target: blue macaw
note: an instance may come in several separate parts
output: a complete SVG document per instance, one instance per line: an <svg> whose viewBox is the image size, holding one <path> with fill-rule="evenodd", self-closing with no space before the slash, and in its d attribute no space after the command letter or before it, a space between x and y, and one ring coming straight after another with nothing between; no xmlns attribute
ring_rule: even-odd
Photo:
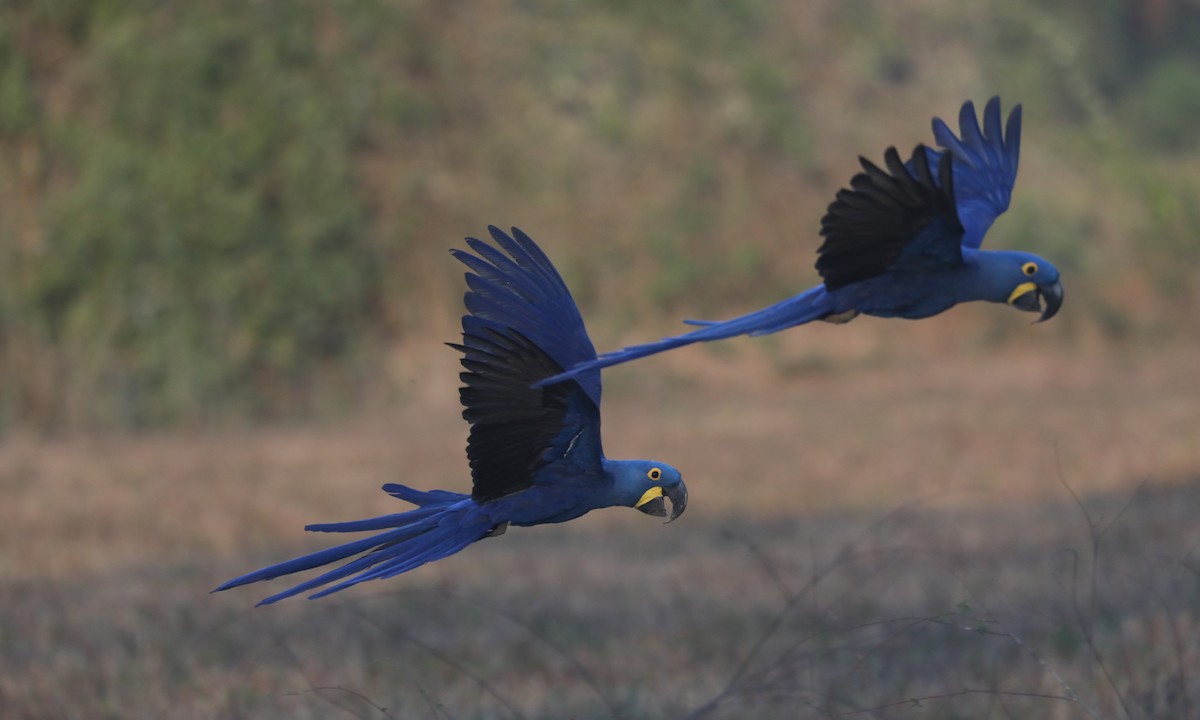
<svg viewBox="0 0 1200 720"><path fill-rule="evenodd" d="M575 302L551 262L528 236L514 227L511 236L489 225L490 236L508 255L473 237L465 240L476 254L454 249L451 254L468 267L462 344L449 344L463 353L460 398L470 429L467 452L473 483L471 495L441 490L421 491L398 484L384 484L383 491L419 507L406 512L357 521L308 525L305 530L325 532L385 531L252 572L220 585L216 592L313 568L363 553L361 557L259 602L266 604L336 582L309 597L322 597L364 581L391 577L458 552L481 539L502 534L509 525L528 526L572 520L600 507L627 506L658 517L667 517L666 500L671 500L670 523L685 511L688 493L679 471L665 463L643 460L609 460L602 453L599 410L601 391L600 371L579 372L573 381L538 390L530 386L535 380L597 357Z"/></svg>
<svg viewBox="0 0 1200 720"><path fill-rule="evenodd" d="M938 117L931 122L939 151L918 144L909 162L903 164L894 146L885 152L886 171L860 156L863 172L852 177L850 188L840 190L821 221L823 241L815 265L824 283L774 305L724 322L685 321L702 328L684 334L607 353L536 383L541 386L681 346L737 336L769 334L816 320L844 323L860 314L917 319L936 315L961 302L980 300L1006 303L1026 312L1043 310L1038 323L1056 315L1064 298L1058 270L1047 260L1027 252L979 250L988 228L1008 207L1018 168L1021 116L1020 104L1011 111L1002 134L999 97L993 97L985 106L981 131L972 102L963 103L959 119L961 139Z"/></svg>

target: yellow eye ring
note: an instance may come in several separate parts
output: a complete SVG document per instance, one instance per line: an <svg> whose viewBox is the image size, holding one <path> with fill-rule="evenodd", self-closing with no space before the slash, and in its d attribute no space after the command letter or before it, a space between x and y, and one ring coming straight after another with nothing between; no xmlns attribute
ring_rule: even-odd
<svg viewBox="0 0 1200 720"><path fill-rule="evenodd" d="M1022 272L1027 276L1031 276L1035 275L1038 271L1038 265L1034 262L1027 262L1022 265Z"/></svg>
<svg viewBox="0 0 1200 720"><path fill-rule="evenodd" d="M658 481L662 476L662 472L659 468L655 467L648 470L647 476L650 480L654 481Z"/></svg>

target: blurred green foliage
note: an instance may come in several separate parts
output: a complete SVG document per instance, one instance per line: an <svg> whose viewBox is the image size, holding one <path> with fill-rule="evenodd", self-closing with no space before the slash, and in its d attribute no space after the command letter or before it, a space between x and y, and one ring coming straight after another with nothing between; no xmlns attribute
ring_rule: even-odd
<svg viewBox="0 0 1200 720"><path fill-rule="evenodd" d="M75 90L78 94L70 113L59 117L48 108L24 55L38 50L4 41L5 70L0 77L0 121L10 143L31 131L45 154L45 173L62 176L63 188L44 187L39 246L17 261L16 334L5 342L37 342L33 355L46 355L69 406L23 408L57 421L65 411L84 421L141 425L174 419L303 409L307 401L305 382L333 379L358 347L375 335L370 322L380 302L382 261L356 174L355 155L380 117L381 100L390 101L397 121L396 97L381 97L377 78L357 72L357 41L322 50L318 41L324 11L319 4L66 2L26 8L24 21L72 45ZM342 27L359 39L385 11L383 7L347 2L338 8ZM20 393L6 373L8 395Z"/></svg>
<svg viewBox="0 0 1200 720"><path fill-rule="evenodd" d="M1195 151L1200 135L1200 67L1200 59L1173 56L1153 66L1147 73L1143 81L1133 88L1125 104L1125 110L1129 115L1129 124L1135 131L1139 140L1149 148L1166 152Z"/></svg>
<svg viewBox="0 0 1200 720"><path fill-rule="evenodd" d="M1010 226L997 225L998 242L1015 239L1099 278L1136 267L1166 298L1195 297L1194 277L1180 271L1179 253L1195 258L1198 175L1179 170L1180 156L1196 158L1200 88L1199 9L1188 3L1062 0L1046 5L997 3L965 9L948 2L911 12L877 0L789 5L764 0L566 3L543 0L487 5L442 0L177 3L154 0L25 0L0 8L0 426L135 426L305 415L353 405L380 374L381 350L427 328L428 308L454 301L456 269L430 251L490 223L522 225L547 246L569 238L571 252L553 252L584 307L604 307L602 324L666 315L718 316L787 294L811 282L816 218L860 152L927 139L913 131L935 113L951 117L961 99L1001 93L1027 103L1026 153L1056 145L1056 173L1021 180ZM1100 193L1126 199L1116 207L1096 207ZM1095 244L1093 234L1139 238Z"/></svg>

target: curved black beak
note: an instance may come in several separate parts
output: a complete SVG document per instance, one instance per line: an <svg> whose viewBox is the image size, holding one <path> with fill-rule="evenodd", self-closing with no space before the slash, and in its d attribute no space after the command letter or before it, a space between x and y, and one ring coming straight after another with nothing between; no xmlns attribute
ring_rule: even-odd
<svg viewBox="0 0 1200 720"><path fill-rule="evenodd" d="M687 505L688 493L685 485L681 481L678 485L667 487L657 487L652 488L653 495L634 506L641 512L657 517L667 517L665 500L671 500L672 510L667 522L672 522L683 513Z"/></svg>
<svg viewBox="0 0 1200 720"><path fill-rule="evenodd" d="M1015 289L1008 302L1017 309L1028 312L1043 312L1035 323L1043 322L1054 316L1061 307L1063 300L1063 288L1061 281L1057 280L1052 283L1048 283L1036 285L1032 282L1023 283Z"/></svg>
<svg viewBox="0 0 1200 720"><path fill-rule="evenodd" d="M634 506L640 511L646 514L657 517L667 517L667 512L665 506L664 496L660 495Z"/></svg>
<svg viewBox="0 0 1200 720"><path fill-rule="evenodd" d="M1063 302L1064 294L1064 290L1060 280L1056 280L1053 284L1043 284L1038 286L1038 291L1045 303L1045 308L1040 317L1036 322L1039 323L1051 319L1059 310Z"/></svg>
<svg viewBox="0 0 1200 720"><path fill-rule="evenodd" d="M685 484L681 480L677 486L670 487L665 490L666 497L672 502L672 511L667 521L669 523L681 516L686 509L688 500L688 492Z"/></svg>

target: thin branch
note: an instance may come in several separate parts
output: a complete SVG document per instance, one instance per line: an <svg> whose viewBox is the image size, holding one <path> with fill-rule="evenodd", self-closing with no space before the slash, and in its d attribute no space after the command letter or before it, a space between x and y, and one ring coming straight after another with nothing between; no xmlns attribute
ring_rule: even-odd
<svg viewBox="0 0 1200 720"><path fill-rule="evenodd" d="M909 698L871 707L836 713L830 713L827 717L836 718L851 717L871 713L876 713L882 710L905 706L919 708L926 702L943 700L972 695L989 695L1050 700L1059 700L1069 702L1077 702L1073 697L1045 693L1018 691L1010 691L989 689L965 688L961 690L946 693Z"/></svg>
<svg viewBox="0 0 1200 720"><path fill-rule="evenodd" d="M401 625L398 629L399 635L424 651L429 655L468 678L503 706L512 716L521 720L527 720L526 716L502 693L493 685L480 675L410 632L405 626ZM363 613L357 606L348 603L339 607L345 610L352 610L362 620L382 629L377 621Z"/></svg>
<svg viewBox="0 0 1200 720"><path fill-rule="evenodd" d="M1125 700L1095 642L1090 625L1085 619L1077 597L1078 555L1073 553L1072 580L1072 606L1078 623L1085 639L1085 643L1089 650L1092 658L1102 671L1106 681L1113 692L1127 717L1132 719L1133 716Z"/></svg>
<svg viewBox="0 0 1200 720"><path fill-rule="evenodd" d="M614 700L602 689L598 680L577 657L552 641L529 622L506 610L479 604L459 597L459 601L474 608L490 612L509 621L525 630L530 636L551 650L566 661L572 668L577 676L583 681L604 704L613 718L620 718L621 712Z"/></svg>
<svg viewBox="0 0 1200 720"><path fill-rule="evenodd" d="M1097 593L1097 570L1100 536L1097 532L1098 525L1091 515L1080 497L1066 479L1064 474L1058 444L1055 440L1054 449L1056 472L1060 484L1068 491L1086 522L1091 548L1089 603L1086 620L1082 618L1077 595L1078 554L1073 555L1072 601L1084 635L1090 645L1094 625L1096 597ZM1088 676L1090 681L1093 673L1089 660Z"/></svg>
<svg viewBox="0 0 1200 720"><path fill-rule="evenodd" d="M309 689L305 691L294 691L282 693L277 697L296 697L311 693L337 708L357 717L364 716L330 698L320 691L335 690L356 697L388 719L393 720L393 716L388 713L385 707L376 703L365 695L356 691L350 690L342 686L319 686L312 682L301 669L302 664L301 659L295 651L284 634L268 626L268 633L277 648L286 654L291 661L294 671Z"/></svg>
<svg viewBox="0 0 1200 720"><path fill-rule="evenodd" d="M868 658L883 647L912 629L927 624L938 623L947 624L942 619L953 615L953 613L944 613L934 616L911 619L895 631L881 640L861 655L854 664L847 671L847 675L853 675Z"/></svg>
<svg viewBox="0 0 1200 720"><path fill-rule="evenodd" d="M1132 506L1134 502L1150 482L1151 476L1146 476L1136 485L1124 504L1113 517L1113 518L1106 523L1101 531L1100 529L1098 540L1104 536L1125 514Z"/></svg>
<svg viewBox="0 0 1200 720"><path fill-rule="evenodd" d="M1039 666L1050 675L1066 694L1066 698L1080 706L1095 720L1100 720L1098 713L1081 699L1068 682L1058 673L1056 669L1001 620L995 617L966 581L955 574L962 586L967 590L968 595L977 601L984 611L1003 632L1011 640L1037 662ZM1073 550L1072 557L1077 557Z"/></svg>
<svg viewBox="0 0 1200 720"><path fill-rule="evenodd" d="M1044 660L1033 648L1029 646L1015 633L1001 623L1001 627L1005 627L1005 634L1024 650L1046 671L1053 677L1058 684L1067 693L1067 697L1081 707L1092 717L1099 720L1099 715L1095 710L1082 701L1072 687L1060 676L1055 668Z"/></svg>
<svg viewBox="0 0 1200 720"><path fill-rule="evenodd" d="M736 690L767 643L780 628L795 606L801 602L812 584L819 583L821 579L844 560L852 555L851 551L857 540L844 546L832 563L822 571L815 572L806 585L793 594L785 603L782 609L774 616L738 665L731 678L717 694L685 716L685 720L697 720L709 714L727 700L736 694Z"/></svg>
<svg viewBox="0 0 1200 720"><path fill-rule="evenodd" d="M1183 708L1182 717L1193 717L1190 706L1190 697L1187 679L1188 673L1185 658L1186 651L1182 632L1180 630L1175 614L1171 609L1165 597L1155 588L1151 587L1150 591L1157 600L1165 614L1171 630L1177 667L1177 674L1180 680L1180 687L1183 700Z"/></svg>
<svg viewBox="0 0 1200 720"><path fill-rule="evenodd" d="M349 714L361 718L365 716L327 696L323 693L329 691L334 691L345 694L357 699L389 720L395 720L393 716L387 712L386 708L377 704L365 695L340 685L332 686L326 686L310 685L309 690L298 692L289 692L281 694L280 697L296 697L308 694L313 694L337 708Z"/></svg>
<svg viewBox="0 0 1200 720"><path fill-rule="evenodd" d="M493 685L484 678L453 658L443 653L435 647L403 629L401 633L403 637L436 659L470 679L488 694L501 703L510 714L521 720L526 720L526 716L502 693Z"/></svg>
<svg viewBox="0 0 1200 720"><path fill-rule="evenodd" d="M746 549L751 558L755 560L762 568L764 572L780 593L785 604L795 594L783 578L782 574L775 563L760 546L747 537L728 532L727 537L741 543Z"/></svg>
<svg viewBox="0 0 1200 720"><path fill-rule="evenodd" d="M1058 448L1055 443L1055 455L1058 478L1074 500L1086 522L1091 543L1091 556L1090 561L1088 611L1085 617L1078 599L1078 554L1073 554L1071 599L1076 618L1090 652L1090 657L1100 668L1108 684L1128 718L1133 716L1124 696L1114 680L1094 640L1094 628L1098 590L1098 571L1102 538L1128 510L1149 481L1149 475L1140 482L1114 517L1102 525L1094 520L1077 494L1066 479L1063 473Z"/></svg>
<svg viewBox="0 0 1200 720"><path fill-rule="evenodd" d="M904 513L934 497L930 495L915 499L884 514L868 525L857 537L845 544L829 564L820 570L815 567L810 579L787 599L780 611L774 616L739 663L731 678L719 692L685 716L685 720L699 720L712 712L722 704L737 695L747 693L739 692L739 688L748 675L751 667L761 655L770 639L778 632L789 615L803 600L806 594L813 592L822 580L843 564L855 558L858 547L887 523Z"/></svg>
<svg viewBox="0 0 1200 720"><path fill-rule="evenodd" d="M818 569L814 562L812 575L806 583L792 594L743 657L731 678L721 690L686 716L684 720L697 720L704 717L735 696L749 694L738 690L749 676L750 668L760 657L769 641L779 630L787 618L802 601L806 593L815 593L821 581L839 567L858 557L856 549L869 538L879 532L882 527L904 513L943 493L938 493L917 498L882 515L866 527L857 537L845 544L834 558L826 567Z"/></svg>
<svg viewBox="0 0 1200 720"><path fill-rule="evenodd" d="M454 716L447 711L441 704L435 701L425 688L424 686L418 686L418 690L433 714L433 720L437 720L439 714L444 714L450 720L454 720Z"/></svg>

